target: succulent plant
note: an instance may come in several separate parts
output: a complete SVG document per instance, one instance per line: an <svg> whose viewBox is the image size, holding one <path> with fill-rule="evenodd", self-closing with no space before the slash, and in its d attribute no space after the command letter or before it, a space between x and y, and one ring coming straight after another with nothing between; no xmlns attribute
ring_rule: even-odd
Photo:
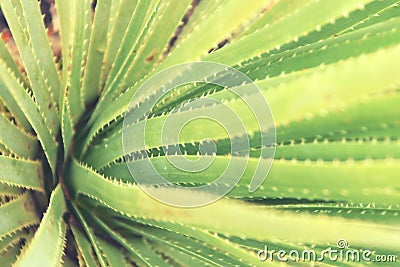
<svg viewBox="0 0 400 267"><path fill-rule="evenodd" d="M1 0L1 7L18 51L17 57L10 54L8 45L0 41L0 266L244 266L281 265L278 259L262 261L260 257L266 245L271 251L312 250L319 254L329 248L360 251L371 250L373 260L379 255L391 256L393 267L400 252L400 75L400 0L350 0L344 1L222 0L98 0L93 11L91 0L55 0L55 6L59 22L61 54L53 53L38 1L30 0ZM274 135L274 143L262 143L263 128L256 124L241 96L215 84L191 82L174 88L166 93L159 87L140 95L136 95L151 77L186 62L207 62L224 64L250 78L265 98L274 118L275 127L268 128ZM145 192L130 171L131 167L146 178L147 170L141 168L143 161L150 163L158 173L180 188L159 184L151 189L189 199L194 196L183 189L211 184L233 161L233 170L240 174L239 165L246 167L239 182L222 199L201 207L183 208L162 203ZM217 114L221 104L239 114L246 132L228 135L222 126L201 118L192 120L183 127L177 142L160 142L160 134L168 118L193 118L205 111ZM203 157L213 157L210 166L197 172L183 171L169 161L169 156L177 160L195 161ZM146 122L146 134L129 137L145 139L146 147L134 146L127 151L123 145L123 130L141 128ZM268 176L256 190L250 190L252 177L258 166L271 166ZM339 260L327 257L318 265L349 266L369 263ZM247 139L250 153L232 153L232 138L242 145ZM205 137L218 149L211 155L203 155L201 149ZM129 110L141 115L127 125L123 123ZM286 254L287 263L309 266L312 261L302 260L295 262ZM219 105L188 105L200 100L218 101ZM146 108L154 93L164 95L150 108ZM266 148L275 153L274 158L262 156ZM183 73L168 73L171 82ZM171 154L164 144L179 148ZM242 86L243 95L253 96ZM226 118L222 123L233 124ZM224 184L214 184L217 189Z"/></svg>

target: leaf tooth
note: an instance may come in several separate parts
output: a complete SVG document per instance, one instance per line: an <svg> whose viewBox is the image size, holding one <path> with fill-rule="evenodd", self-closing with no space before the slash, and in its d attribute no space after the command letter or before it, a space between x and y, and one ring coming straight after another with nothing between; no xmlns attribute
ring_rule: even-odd
<svg viewBox="0 0 400 267"><path fill-rule="evenodd" d="M65 266L64 265L63 257L66 256L65 250L67 245L67 239L66 234L63 234L62 231L59 231L58 234L58 240L56 248L56 250L61 250L61 254L60 252L61 257L60 260L54 259L55 262L53 263L55 267L58 264L59 267ZM60 253L54 253L57 255ZM66 227L66 225L63 226Z"/></svg>
<svg viewBox="0 0 400 267"><path fill-rule="evenodd" d="M345 10L342 14L343 17L346 18L346 19L350 17L349 11Z"/></svg>
<svg viewBox="0 0 400 267"><path fill-rule="evenodd" d="M29 190L36 191L40 192L45 193L44 190L44 189L35 188L28 186L23 186L19 184L14 183L7 181L0 180L0 184L4 184L11 187L15 187L21 189L25 189Z"/></svg>
<svg viewBox="0 0 400 267"><path fill-rule="evenodd" d="M67 97L66 101L65 105L66 104L67 113L68 117L71 122L72 125L76 125L76 122L74 122L73 118L72 118L70 106L69 100ZM72 131L75 132L75 128L73 126Z"/></svg>
<svg viewBox="0 0 400 267"><path fill-rule="evenodd" d="M5 246L2 250L2 251L6 252L10 250L8 249L15 248L16 246L20 246L20 242L28 238L25 234L22 233L14 239ZM6 235L9 237L13 236L12 235L17 233L21 231L20 230L16 230L13 232ZM6 236L5 236L1 238L0 237L0 241L3 241Z"/></svg>
<svg viewBox="0 0 400 267"><path fill-rule="evenodd" d="M16 248L22 245L21 244L20 242L13 242L11 243L6 247L5 247L3 251L6 252L10 251L11 249ZM19 257L17 256L14 260L15 260ZM22 249L23 248L20 248L20 252ZM18 240L19 241L22 239Z"/></svg>
<svg viewBox="0 0 400 267"><path fill-rule="evenodd" d="M123 212L118 209L116 209L111 206L99 198L92 195L91 194L81 193L82 194L90 199L94 200L104 206L108 208L116 213L127 217L132 218L133 216L129 214L127 214Z"/></svg>
<svg viewBox="0 0 400 267"><path fill-rule="evenodd" d="M15 233L19 230L25 229L30 227L39 223L39 218L36 216L35 220L31 218L32 219L24 219L24 221L20 223L19 228L13 229L12 229L4 234L9 236ZM30 192L25 192L19 196L12 199L8 202L6 204L2 204L1 207L3 208L6 206L14 205L17 203L24 202L23 204L33 200L29 199L30 198L31 198ZM17 207L13 207L17 210L19 209Z"/></svg>
<svg viewBox="0 0 400 267"><path fill-rule="evenodd" d="M39 111L41 115L46 126L50 125L43 111L40 110L39 105L38 107ZM57 140L55 139L55 135L52 129L50 128L52 127L47 127L47 129L49 132L53 141L57 144L58 144Z"/></svg>
<svg viewBox="0 0 400 267"><path fill-rule="evenodd" d="M100 134L114 122L116 122L121 118L123 117L124 113L120 113L122 114L119 114L114 118L110 121L109 121L98 129L90 138L85 147L86 148L85 151L87 151L89 147L90 147L92 143L99 134ZM117 134L123 131L122 130L123 129L118 130L116 134Z"/></svg>

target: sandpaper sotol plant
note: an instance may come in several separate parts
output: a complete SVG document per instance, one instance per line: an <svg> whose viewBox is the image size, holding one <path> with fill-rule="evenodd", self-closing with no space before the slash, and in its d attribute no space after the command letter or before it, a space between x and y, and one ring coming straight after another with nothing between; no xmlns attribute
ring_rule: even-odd
<svg viewBox="0 0 400 267"><path fill-rule="evenodd" d="M276 259L263 262L257 253L267 245L271 250L312 249L320 253L328 248L337 249L337 240L349 242L340 249L371 250L373 255L400 255L400 147L399 143L400 123L400 17L399 1L349 0L345 1L285 0L224 1L158 0L98 0L94 10L90 0L55 0L61 43L61 55L54 56L37 0L1 0L1 6L19 54L20 65L4 43L0 41L0 266L244 266L281 265ZM197 61L214 62L231 66L251 79L268 102L276 126L265 130L274 133L274 141L268 144L260 142L264 129L257 124L241 96L215 84L187 83L171 90L148 109L143 108L161 88L154 87L147 95L136 95L139 89L153 75L178 64ZM160 175L183 188L210 184L233 162L233 168L245 163L241 179L223 199L199 208L181 208L161 203L144 192L135 181L129 167L140 172L143 160L151 163ZM163 126L170 116L191 118L206 110L216 114L218 105L188 105L199 100L218 101L239 115L246 131L227 134L224 127L231 123L228 118L219 124L203 118L194 119L185 124L176 142L159 141ZM124 118L129 107L131 111L140 110L138 117L127 125L127 129L136 129L146 122L146 134L130 137L134 141L143 137L147 146L123 146ZM256 190L249 190L252 177L258 166L270 166L272 157L262 157L264 149L273 149L274 160L268 176ZM178 161L212 157L211 165L196 172L182 170L169 161L168 156ZM153 190L175 194L184 199L193 197L182 190L158 184ZM248 141L249 153L231 153L231 140L237 143ZM326 258L323 264L342 266L362 264ZM204 139L217 149L211 154L200 154ZM167 147L175 145L181 153L169 153ZM181 73L171 73L170 81L179 78ZM311 262L299 261L295 264L308 266ZM239 90L247 92L245 83ZM129 106L137 98L137 105Z"/></svg>

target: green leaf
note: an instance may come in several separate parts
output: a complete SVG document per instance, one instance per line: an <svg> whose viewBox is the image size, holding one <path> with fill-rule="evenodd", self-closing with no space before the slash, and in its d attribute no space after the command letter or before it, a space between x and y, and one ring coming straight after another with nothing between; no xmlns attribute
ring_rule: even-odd
<svg viewBox="0 0 400 267"><path fill-rule="evenodd" d="M310 32L298 38L295 37L292 41L284 44L277 49L273 49L270 53L275 53L279 51L283 51L297 47L306 46L309 44L318 42L325 39L329 39L337 36L348 30L352 31L356 25L360 24L364 21L371 18L375 17L377 13L385 10L398 0L390 0L388 1L378 1L360 2L356 8L352 9L352 11L345 11L338 17L329 21L330 22L320 26L316 26L316 28ZM308 2L310 5L315 4L314 0L313 2ZM377 24L380 20L376 20Z"/></svg>
<svg viewBox="0 0 400 267"><path fill-rule="evenodd" d="M0 79L0 98L7 108L13 115L19 125L24 128L26 132L32 132L32 127L26 117L26 116L18 105L16 101L14 99L12 95L8 90L4 89L7 85L4 83L2 79ZM5 62L3 62L1 55L0 57L0 65L2 65L6 66L8 64Z"/></svg>
<svg viewBox="0 0 400 267"><path fill-rule="evenodd" d="M325 140L333 140L340 141L344 140L367 139L389 139L397 136L397 130L400 124L400 121L396 115L400 110L397 103L400 99L400 95L396 93L388 93L381 95L375 95L330 112L324 111L314 116L295 121L277 128L277 135L278 143L289 143L292 141L313 141L320 142Z"/></svg>
<svg viewBox="0 0 400 267"><path fill-rule="evenodd" d="M53 75L54 64L51 57L51 61L46 60L46 54L50 53L44 48L40 47L40 52L36 51L43 41L43 36L40 35L40 32L44 33L44 27L42 23L38 24L31 21L35 21L41 19L40 10L37 4L31 1L26 1L18 2L14 1L1 1L1 6L11 30L28 76L38 109L46 125L53 134L53 138L57 135L59 128L59 121L57 113L58 105L55 101L55 96L58 96L58 92L52 91L59 89L49 87L44 76L47 70L49 75ZM19 15L30 12L29 18L29 22L21 22L18 18ZM44 68L42 64L42 59L44 64L51 63L49 68ZM38 59L37 55L41 55L43 53L44 58ZM21 9L21 13L16 13L16 9ZM52 82L59 81L56 76ZM4 75L10 75L5 72ZM28 23L32 24L27 26ZM27 117L28 115L24 112ZM48 41L46 41L48 46Z"/></svg>
<svg viewBox="0 0 400 267"><path fill-rule="evenodd" d="M123 236L116 232L103 222L101 220L90 214L86 213L86 218L90 218L93 222L105 231L107 235L113 239L126 249L127 251L137 258L143 263L148 266L153 266L152 263L153 265L154 257L152 260L152 254L148 255L148 259L146 259L146 256L142 253L141 249L144 249L143 248L140 244L140 240L136 240L138 241L132 243L128 242L128 241L125 236ZM137 247L137 243L139 243L139 248ZM159 261L159 259L156 259L155 262ZM95 239L95 235L91 238ZM150 254L145 252L144 254Z"/></svg>
<svg viewBox="0 0 400 267"><path fill-rule="evenodd" d="M360 29L381 22L385 21L391 19L389 18L397 17L400 11L399 12L399 7L400 1L393 0L395 1L373 1L368 5L373 6L380 6L379 11L378 11L371 16L369 16L362 20L357 23L350 28L340 33L341 34ZM376 9L372 10L376 12Z"/></svg>
<svg viewBox="0 0 400 267"><path fill-rule="evenodd" d="M316 29L318 30L325 24L331 23L334 24L336 20L342 17L346 17L353 11L365 5L371 0L352 0L338 3L334 2L323 2L314 0L300 9L286 16L272 24L253 33L246 36L222 49L216 51L202 58L203 60L223 63L229 65L234 65L246 59L251 58L265 52L269 51L293 40L297 40L301 37Z"/></svg>
<svg viewBox="0 0 400 267"><path fill-rule="evenodd" d="M223 1L212 13L208 15L207 19L201 20L200 22L194 30L178 43L171 53L162 63L157 69L158 71L173 65L185 62L196 60L207 55L210 48L217 47L219 43L225 39L230 37L236 29L251 19L251 17L260 12L264 6L267 6L270 1L261 0L261 1L254 0L245 2L238 0L231 1ZM207 39L203 37L207 35Z"/></svg>
<svg viewBox="0 0 400 267"><path fill-rule="evenodd" d="M21 230L25 227L31 226L39 223L39 218L36 212L36 209L32 198L31 193L27 192L16 199L9 202L0 206L0 238L7 237L5 236L10 235L20 230Z"/></svg>
<svg viewBox="0 0 400 267"><path fill-rule="evenodd" d="M399 196L399 184L395 177L399 170L396 164L396 160L378 160L374 161L370 160L352 162L350 161L340 162L336 161L326 162L320 160L313 162L307 161L303 162L294 160L275 160L268 177L264 183L261 189L249 195L245 180L246 174L242 181L231 193L232 196L243 196L247 195L254 198L261 197L272 197L303 198L316 200L335 201L362 202L374 202L382 204L386 204L395 203Z"/></svg>
<svg viewBox="0 0 400 267"><path fill-rule="evenodd" d="M60 84L58 73L53 59L53 55L46 32L44 27L39 4L29 0L21 0L21 6L24 13L23 17L26 21L27 28L26 29L29 36L30 43L32 47L32 51L37 59L39 67L44 79L45 79L45 83L49 88L51 98L54 104L57 105L59 96Z"/></svg>
<svg viewBox="0 0 400 267"><path fill-rule="evenodd" d="M176 28L177 28L190 5L192 1L186 0L171 0L167 1L162 1L162 5L151 27L147 33L143 41L146 45L139 47L135 60L125 75L125 86L131 86L144 77L150 71L159 64L163 57L164 52L168 46L169 41L175 33Z"/></svg>
<svg viewBox="0 0 400 267"><path fill-rule="evenodd" d="M0 255L0 257L2 260L2 264L4 264L4 266L12 266L13 264L17 259L17 258L21 251L19 246L17 245L15 246L13 246L6 251L2 251Z"/></svg>
<svg viewBox="0 0 400 267"><path fill-rule="evenodd" d="M36 157L38 146L38 142L36 138L27 133L20 129L7 118L2 114L0 114L0 142L10 151L19 157L33 159Z"/></svg>
<svg viewBox="0 0 400 267"><path fill-rule="evenodd" d="M349 224L343 219L332 220L323 215L310 217L305 215L301 216L297 214L285 214L285 216L272 212L260 212L256 207L233 200L221 200L211 205L195 209L183 209L165 205L150 197L136 186L108 180L73 160L69 173L68 186L71 192L71 197L76 201L85 196L95 203L102 205L126 217L152 219L172 223L177 222L191 226L208 229L208 230L228 234L233 234L239 232L248 237L257 238L261 236L269 236L284 239L303 241L305 236L310 240L317 242L335 242L339 234L356 245L378 247L390 249L396 249L400 240L400 236L395 234L389 228L371 223L361 226L357 223ZM172 193L177 196L184 197L193 197L193 192L188 195L180 189L158 188L166 193ZM297 231L289 231L295 224L298 229L302 229L301 233ZM375 192L380 190L376 185L372 185ZM329 168L330 174L334 168ZM332 231L325 231L328 227ZM102 189L107 187L107 192ZM286 169L290 165L284 165ZM83 177L85 182L81 183ZM282 177L289 177L287 174ZM269 225L268 229L264 225ZM324 224L324 228L319 227ZM306 177L303 173L302 177Z"/></svg>
<svg viewBox="0 0 400 267"><path fill-rule="evenodd" d="M75 123L73 120L71 112L71 108L70 106L68 97L64 97L64 102L62 106L63 110L62 111L61 125L62 129L62 134L64 149L64 158L67 158L70 151L71 145L73 141L73 137L75 133L75 131L74 127Z"/></svg>
<svg viewBox="0 0 400 267"><path fill-rule="evenodd" d="M63 83L62 88L63 94L60 95L60 107L64 103L64 98L68 98L71 108L71 115L75 122L80 118L84 110L84 101L81 97L81 81L83 74L84 63L87 51L87 45L90 32L90 2L87 0L85 1L56 1L56 7L60 10L59 14L60 18L60 32L63 50L64 51L70 51L67 53L63 53L63 62L64 62L62 71Z"/></svg>
<svg viewBox="0 0 400 267"><path fill-rule="evenodd" d="M150 29L151 24L155 18L160 5L160 1L154 2L141 0L138 4L130 19L130 21L124 34L119 47L114 58L108 74L103 74L108 76L104 86L104 89L87 125L89 127L102 111L103 107L107 106L111 101L112 103L115 93L115 89L118 89L130 65L135 58L138 50L146 36L146 34ZM132 38L132 36L139 36L136 38ZM137 23L137 21L141 21L141 23ZM107 69L103 71L107 73Z"/></svg>
<svg viewBox="0 0 400 267"><path fill-rule="evenodd" d="M23 193L23 189L18 187L8 185L4 183L0 186L0 195L5 196L3 195L14 196L21 195Z"/></svg>
<svg viewBox="0 0 400 267"><path fill-rule="evenodd" d="M81 211L73 204L71 204L74 213L77 217L78 221L79 220L86 235L89 240L92 247L94 251L98 261L102 267L106 267L107 266L107 262L99 244L98 243L95 234L93 230L88 224L86 220ZM81 249L82 254L86 253L86 252L88 248L84 248L83 252ZM85 247L85 242L82 238L81 241ZM88 256L84 256L86 261L86 259L90 260ZM78 245L79 247L79 242Z"/></svg>
<svg viewBox="0 0 400 267"><path fill-rule="evenodd" d="M286 1L278 0L276 1L271 1L269 5L266 6L262 12L261 16L250 25L244 32L239 34L238 39L246 35L256 32L256 31L274 23L288 15L293 13L297 10L300 9L309 4L312 3L312 0L308 0Z"/></svg>
<svg viewBox="0 0 400 267"><path fill-rule="evenodd" d="M354 103L353 98L360 99L369 95L391 89L399 83L397 76L393 74L392 70L400 67L396 58L399 53L399 45L371 54L367 57L363 56L345 61L332 64L325 68L316 70L310 75L280 85L273 90L267 90L263 92L273 113L277 128L290 123L312 117L322 113L333 112ZM85 147L106 124L123 114L128 104L127 95L114 101L92 127L88 133L82 145ZM187 135L180 136L180 142L189 143L204 138L204 133L207 133L207 137L214 139L223 139L226 133L219 131L212 133L209 125L197 123L185 126ZM161 147L161 141L159 137L165 120L169 116L165 115L146 120L146 144L149 148L156 147ZM234 109L244 123L249 133L259 130L251 112L241 99L234 101L226 101L226 105ZM121 152L120 134L117 134L103 146L113 147L110 152ZM206 111L220 113L221 104L213 107L208 107ZM141 120L137 125L134 124L128 127L133 130L145 123ZM171 114L171 116L183 116L185 112ZM379 86L384 80L385 88ZM186 113L194 113L197 111L186 111ZM115 157L111 161L117 158L115 154L109 153ZM214 97L218 100L218 94ZM92 165L93 160L89 159ZM321 84L326 85L321 88ZM249 97L259 97L254 95ZM351 86L352 90L347 89Z"/></svg>
<svg viewBox="0 0 400 267"><path fill-rule="evenodd" d="M88 51L88 54L83 81L83 93L84 103L87 105L92 104L100 94L99 84L102 65L104 55L107 45L107 32L110 13L110 8L111 0L101 0L97 2L96 10L92 27Z"/></svg>
<svg viewBox="0 0 400 267"><path fill-rule="evenodd" d="M26 76L23 75L20 69L12 55L10 53L9 49L9 45L7 45L3 42L0 42L0 57L5 63L5 64L15 76L19 80L23 82L26 87L28 85L27 81ZM3 33L0 33L0 35L3 40Z"/></svg>
<svg viewBox="0 0 400 267"><path fill-rule="evenodd" d="M146 241L141 238L133 237L129 237L128 239L130 244L131 244L140 252L140 256L146 260L147 267L148 266L169 266L161 257L161 255L160 255L149 246Z"/></svg>
<svg viewBox="0 0 400 267"><path fill-rule="evenodd" d="M123 0L116 4L116 13L112 17L114 22L110 25L108 33L108 42L107 49L105 54L104 65L102 73L102 84L103 86L109 74L111 68L118 52L120 51L123 38L128 30L128 25L134 26L129 23L135 16L135 10L140 9L140 7L138 3L142 3L144 1L134 0ZM120 30L122 29L127 29L124 31Z"/></svg>
<svg viewBox="0 0 400 267"><path fill-rule="evenodd" d="M390 132L385 133L385 129L400 123L396 114L400 111L398 103L400 96L396 93L385 93L382 95L377 95L363 99L358 102L354 100L347 105L331 111L323 109L321 113L310 117L306 115L300 119L295 119L289 123L278 126L277 131L278 144L294 140L306 140L309 142L320 139L335 140L341 141L347 134L352 133L353 138L360 136L367 136L372 138L383 137L390 137ZM99 168L106 166L123 157L122 141L122 131L120 130L113 135L99 143L93 146L88 150L85 160L94 167ZM203 123L199 122L185 125L185 131L181 131L180 142L187 146L190 142L202 140L205 136L219 140L217 154L226 154L219 151L222 147L222 140L226 137L226 133L220 131L215 127L211 129L208 123ZM167 116L160 116L147 121L146 135L146 141L149 148L154 148L161 149L161 145L165 146L170 144L162 144L160 137L163 123ZM371 132L366 132L363 128L370 129L382 129L381 135L378 136ZM254 146L259 143L256 137L251 136L250 141ZM233 101L227 104L244 114L243 111L238 109L239 105L235 106ZM246 117L241 117L245 122L249 123L251 119L250 115ZM180 114L171 114L169 118L178 117L185 114L184 112ZM134 147L132 142L132 151L139 151L140 147ZM132 130L141 125L139 124L130 126ZM252 130L256 130L256 126L250 126ZM191 111L185 111L195 114L196 110ZM209 109L215 109L218 107L206 107ZM385 158L385 152L380 156ZM230 153L230 147L226 153ZM300 100L299 104L303 105ZM360 89L366 89L366 87Z"/></svg>
<svg viewBox="0 0 400 267"><path fill-rule="evenodd" d="M0 183L6 185L35 190L43 192L43 179L44 179L43 175L41 162L37 161L31 161L20 159L13 158L5 156L0 156L0 168L2 171L0 175Z"/></svg>
<svg viewBox="0 0 400 267"><path fill-rule="evenodd" d="M77 227L72 224L71 223L70 227L72 231L76 245L76 246L83 258L84 262L86 265L84 266L98 266L97 260L94 257L93 250L92 252L92 247L89 241L85 236Z"/></svg>
<svg viewBox="0 0 400 267"><path fill-rule="evenodd" d="M267 78L298 71L306 72L309 68L317 67L322 64L327 65L364 54L368 54L384 48L392 46L399 43L400 39L397 33L399 30L399 20L395 18L384 23L380 23L366 28L333 38L326 39L319 42L294 48L280 53L263 55L259 58L250 60L238 68L254 80L258 81Z"/></svg>
<svg viewBox="0 0 400 267"><path fill-rule="evenodd" d="M205 265L218 266L225 266L229 265L236 266L244 261L250 264L257 264L255 255L252 255L247 251L242 250L201 229L190 228L181 225L161 223L145 220L144 223L153 226L151 227L147 227L130 222L121 223L116 220L115 225L126 229L133 234L141 235L152 241L160 244L159 249L165 247L170 247L180 252L188 255Z"/></svg>
<svg viewBox="0 0 400 267"><path fill-rule="evenodd" d="M284 159L289 160L296 159L301 161L304 160L309 160L314 161L318 160L331 161L335 160L342 161L351 160L382 159L391 158L396 159L400 158L400 144L397 142L378 142L374 141L370 142L346 142L345 140L342 142L320 142L303 144L278 146L276 150L275 157L277 159Z"/></svg>
<svg viewBox="0 0 400 267"><path fill-rule="evenodd" d="M337 216L352 219L358 219L364 221L390 225L397 228L398 226L398 216L400 213L400 209L399 205L392 205L380 207L380 206L373 203L371 204L367 204L359 203L355 204L347 203L319 203L315 204L299 204L277 205L272 207L284 212L289 211L293 211L299 213L321 214L325 214L333 218Z"/></svg>
<svg viewBox="0 0 400 267"><path fill-rule="evenodd" d="M61 127L63 139L65 158L69 152L73 136L75 132L74 128L85 110L83 97L81 97L81 79L83 75L83 71L85 59L85 55L87 52L87 45L85 45L88 41L90 18L90 13L88 10L90 5L90 1L56 1L57 8L60 9L60 29L63 51L70 51L67 53L63 53L63 65L62 74L63 78L62 83L62 98L60 98L61 116Z"/></svg>
<svg viewBox="0 0 400 267"><path fill-rule="evenodd" d="M7 235L2 237L0 240L0 251L8 250L7 249L8 247L13 246L18 246L20 241L24 239L27 235L24 231L25 230L18 230L16 231L11 233Z"/></svg>
<svg viewBox="0 0 400 267"><path fill-rule="evenodd" d="M223 9L223 0L216 0L212 1L201 1L192 4L190 11L188 10L189 15L187 17L187 24L179 26L182 27L181 32L177 36L174 46L170 49L174 49L175 46L179 45L179 43L188 37L198 26L204 20L217 9L219 8Z"/></svg>
<svg viewBox="0 0 400 267"><path fill-rule="evenodd" d="M43 217L40 225L32 240L22 252L16 263L17 266L30 266L35 265L58 266L61 264L62 256L65 246L66 224L63 218L63 216L66 211L66 203L60 186L57 186L52 193L50 199L49 206ZM48 253L50 251L53 253Z"/></svg>
<svg viewBox="0 0 400 267"><path fill-rule="evenodd" d="M168 258L170 265L175 266L185 266L189 264L194 267L214 266L206 262L200 260L190 255L176 249L168 246L164 246L156 243L157 244L152 244L152 247L159 252L168 257Z"/></svg>
<svg viewBox="0 0 400 267"><path fill-rule="evenodd" d="M175 167L169 161L177 162L196 159L198 156L188 156L184 158L180 156L169 156L169 159L162 157L151 158L150 162L157 172L168 181L188 186L208 184L222 175L229 164L241 166L247 162L247 167L240 181L227 196L238 198L278 198L285 197L289 198L332 201L372 202L386 204L394 203L399 196L399 183L395 178L400 169L396 165L398 160L394 159L373 160L368 158L358 161L351 160L341 161L336 160L326 161L319 159L314 161L308 160L300 161L294 156L289 160L274 160L267 178L257 192L249 193L248 187L258 164L259 158L229 157L223 156L209 157L214 159L212 164L206 170L199 172L186 172ZM124 163L115 165L105 170L106 174L126 182L134 182L132 177ZM130 168L137 168L143 166L139 160L128 163ZM260 164L269 164L271 159L261 159ZM349 187L349 180L354 186Z"/></svg>
<svg viewBox="0 0 400 267"><path fill-rule="evenodd" d="M100 245L110 267L118 267L125 266L126 262L122 249L109 242L109 240L105 240L101 238L98 238L98 242Z"/></svg>
<svg viewBox="0 0 400 267"><path fill-rule="evenodd" d="M41 144L53 173L55 173L57 153L57 144L54 138L53 132L47 127L46 122L35 102L28 92L15 80L8 74L3 64L0 64L0 79L5 86L0 88L3 90L7 90L7 93L11 95L18 105L32 126L36 133L37 137Z"/></svg>

